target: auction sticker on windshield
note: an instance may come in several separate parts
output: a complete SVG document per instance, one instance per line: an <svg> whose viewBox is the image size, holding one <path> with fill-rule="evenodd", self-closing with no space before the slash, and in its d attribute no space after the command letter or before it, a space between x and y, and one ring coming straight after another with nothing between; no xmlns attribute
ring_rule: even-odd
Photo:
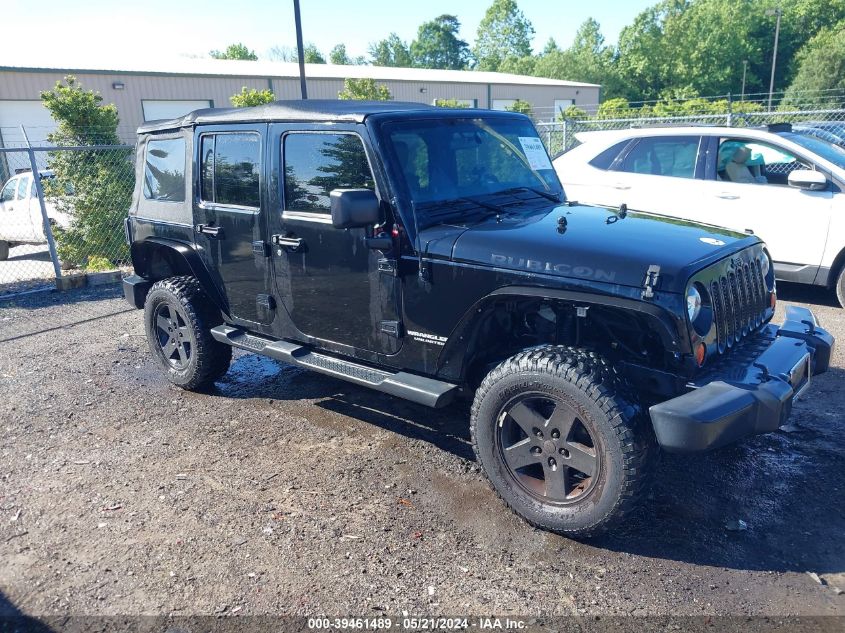
<svg viewBox="0 0 845 633"><path fill-rule="evenodd" d="M522 147L531 169L535 171L547 169L553 169L550 160L541 140L537 137L518 137L520 143Z"/></svg>

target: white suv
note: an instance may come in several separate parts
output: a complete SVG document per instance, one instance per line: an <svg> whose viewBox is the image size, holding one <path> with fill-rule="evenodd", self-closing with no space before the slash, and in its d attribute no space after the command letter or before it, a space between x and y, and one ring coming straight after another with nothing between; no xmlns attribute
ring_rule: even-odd
<svg viewBox="0 0 845 633"><path fill-rule="evenodd" d="M786 125L771 130L721 127L672 127L589 132L575 134L581 144L552 161L569 199L585 203L615 207L625 204L628 209L681 218L756 234L767 243L779 280L836 288L838 300L845 307L845 149L819 139L793 131Z"/></svg>
<svg viewBox="0 0 845 633"><path fill-rule="evenodd" d="M9 179L0 189L0 261L6 260L9 255L9 248L19 244L40 244L46 242L46 238L40 206L34 181L30 172L24 172ZM67 227L69 223L68 215L59 211L48 198L45 205L49 221L62 227ZM39 173L42 180L53 178L53 171L46 170Z"/></svg>

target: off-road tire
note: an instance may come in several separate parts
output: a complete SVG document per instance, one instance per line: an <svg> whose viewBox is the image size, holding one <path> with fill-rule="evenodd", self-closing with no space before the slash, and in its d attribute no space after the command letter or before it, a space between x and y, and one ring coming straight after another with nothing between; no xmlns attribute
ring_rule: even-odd
<svg viewBox="0 0 845 633"><path fill-rule="evenodd" d="M5 241L0 241L0 261L5 261L8 259L10 248L9 242Z"/></svg>
<svg viewBox="0 0 845 633"><path fill-rule="evenodd" d="M228 371L232 356L231 346L215 341L210 332L211 328L222 323L222 318L218 309L206 296L199 282L192 276L179 276L158 281L151 288L146 298L144 319L147 338L151 353L172 383L186 390L195 390L209 385ZM168 360L162 347L161 338L156 323L164 306L168 306L178 314L178 323L185 324L181 328L190 347L186 362L173 362Z"/></svg>
<svg viewBox="0 0 845 633"><path fill-rule="evenodd" d="M519 353L504 361L487 375L476 392L471 415L471 434L475 453L493 489L514 512L536 527L572 537L590 537L605 531L622 521L646 495L651 473L657 461L657 446L649 420L625 382L602 357L579 349L560 346L543 346ZM597 474L588 491L575 500L553 503L539 499L518 483L516 473L507 464L498 440L508 402L531 393L545 394L562 402L574 410L579 425L596 436L595 447Z"/></svg>

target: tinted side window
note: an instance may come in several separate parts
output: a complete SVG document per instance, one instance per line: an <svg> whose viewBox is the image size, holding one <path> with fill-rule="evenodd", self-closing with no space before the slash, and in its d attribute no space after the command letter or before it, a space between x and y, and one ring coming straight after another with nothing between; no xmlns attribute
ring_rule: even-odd
<svg viewBox="0 0 845 633"><path fill-rule="evenodd" d="M700 137L695 136L680 136L676 137L665 137L643 138L630 150L618 170L633 173L690 178L695 176L695 168Z"/></svg>
<svg viewBox="0 0 845 633"><path fill-rule="evenodd" d="M260 207L259 175L260 171L260 136L250 133L226 133L201 136L200 149L201 200L218 204L251 207Z"/></svg>
<svg viewBox="0 0 845 633"><path fill-rule="evenodd" d="M183 202L185 198L185 140L179 139L152 140L147 142L144 177L144 195L146 199L176 202Z"/></svg>
<svg viewBox="0 0 845 633"><path fill-rule="evenodd" d="M627 139L618 143L617 143L606 149L589 161L589 164L594 167L605 170L609 169L614 161L626 146L629 144L630 140Z"/></svg>
<svg viewBox="0 0 845 633"><path fill-rule="evenodd" d="M339 188L363 188L374 189L374 182L361 138L354 134L306 134L294 133L285 136L283 149L285 178L284 187L285 209L326 213L330 213L330 191Z"/></svg>

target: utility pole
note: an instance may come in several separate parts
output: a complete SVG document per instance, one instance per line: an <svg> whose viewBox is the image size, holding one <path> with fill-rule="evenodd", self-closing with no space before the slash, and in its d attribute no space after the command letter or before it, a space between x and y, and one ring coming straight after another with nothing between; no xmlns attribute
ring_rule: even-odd
<svg viewBox="0 0 845 633"><path fill-rule="evenodd" d="M782 13L781 7L777 7L766 11L766 15L777 15L775 34L771 73L768 103L768 111L771 112L776 65L779 35Z"/></svg>
<svg viewBox="0 0 845 633"><path fill-rule="evenodd" d="M307 100L307 91L304 62L304 50L301 23L300 7L299 0L293 0L295 17L295 24L297 43L297 51L300 77L301 97L303 100Z"/></svg>
<svg viewBox="0 0 845 633"><path fill-rule="evenodd" d="M748 61L747 59L743 61L743 73L742 78L741 97L740 101L744 102L745 98L746 77L747 71Z"/></svg>

